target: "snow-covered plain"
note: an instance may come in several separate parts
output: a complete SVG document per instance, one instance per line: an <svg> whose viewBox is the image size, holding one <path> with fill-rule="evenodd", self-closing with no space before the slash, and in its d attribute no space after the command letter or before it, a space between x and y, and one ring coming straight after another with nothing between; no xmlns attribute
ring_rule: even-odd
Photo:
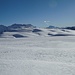
<svg viewBox="0 0 75 75"><path fill-rule="evenodd" d="M35 33L34 36L32 33L30 34L34 37L20 38L0 38L0 75L75 75L75 36L37 36ZM4 33L6 34L2 36L4 36L10 33ZM30 35L29 33L28 35Z"/></svg>

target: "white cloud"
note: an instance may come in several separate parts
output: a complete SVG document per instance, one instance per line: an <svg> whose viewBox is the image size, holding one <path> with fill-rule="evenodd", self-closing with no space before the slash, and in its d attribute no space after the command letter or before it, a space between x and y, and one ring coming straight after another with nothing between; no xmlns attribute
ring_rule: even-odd
<svg viewBox="0 0 75 75"><path fill-rule="evenodd" d="M45 24L49 25L50 23L50 21L44 21Z"/></svg>
<svg viewBox="0 0 75 75"><path fill-rule="evenodd" d="M45 23L47 22L45 21L44 21Z"/></svg>
<svg viewBox="0 0 75 75"><path fill-rule="evenodd" d="M46 23L51 21L44 21Z"/></svg>

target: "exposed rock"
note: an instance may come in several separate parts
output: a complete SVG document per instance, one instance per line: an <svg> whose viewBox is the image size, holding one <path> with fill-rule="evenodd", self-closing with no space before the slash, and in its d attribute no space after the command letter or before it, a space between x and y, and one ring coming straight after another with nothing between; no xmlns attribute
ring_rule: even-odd
<svg viewBox="0 0 75 75"><path fill-rule="evenodd" d="M43 30L37 29L33 29L32 33L33 32L41 32Z"/></svg>
<svg viewBox="0 0 75 75"><path fill-rule="evenodd" d="M17 34L12 35L16 38L21 38L26 37L28 36L24 36L19 34Z"/></svg>

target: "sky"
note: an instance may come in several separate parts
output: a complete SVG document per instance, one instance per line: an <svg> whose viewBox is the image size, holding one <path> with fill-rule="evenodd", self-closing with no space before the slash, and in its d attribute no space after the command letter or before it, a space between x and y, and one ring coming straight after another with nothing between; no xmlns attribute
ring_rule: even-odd
<svg viewBox="0 0 75 75"><path fill-rule="evenodd" d="M15 23L22 24L31 24L38 27L46 27L50 25L62 27L69 26L74 26L75 24L75 0L0 0L0 24L7 25L7 26Z"/></svg>

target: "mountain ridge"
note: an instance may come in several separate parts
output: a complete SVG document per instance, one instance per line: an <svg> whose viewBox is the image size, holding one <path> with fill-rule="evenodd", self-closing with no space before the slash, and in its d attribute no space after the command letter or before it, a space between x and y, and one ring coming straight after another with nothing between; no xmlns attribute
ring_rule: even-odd
<svg viewBox="0 0 75 75"><path fill-rule="evenodd" d="M75 33L74 29L75 27L74 26L72 27L58 28L60 27L51 26L44 28L39 28L35 26L34 26L31 24L13 24L9 26L0 25L0 37L9 37L22 38L27 37L40 36L75 36Z"/></svg>

